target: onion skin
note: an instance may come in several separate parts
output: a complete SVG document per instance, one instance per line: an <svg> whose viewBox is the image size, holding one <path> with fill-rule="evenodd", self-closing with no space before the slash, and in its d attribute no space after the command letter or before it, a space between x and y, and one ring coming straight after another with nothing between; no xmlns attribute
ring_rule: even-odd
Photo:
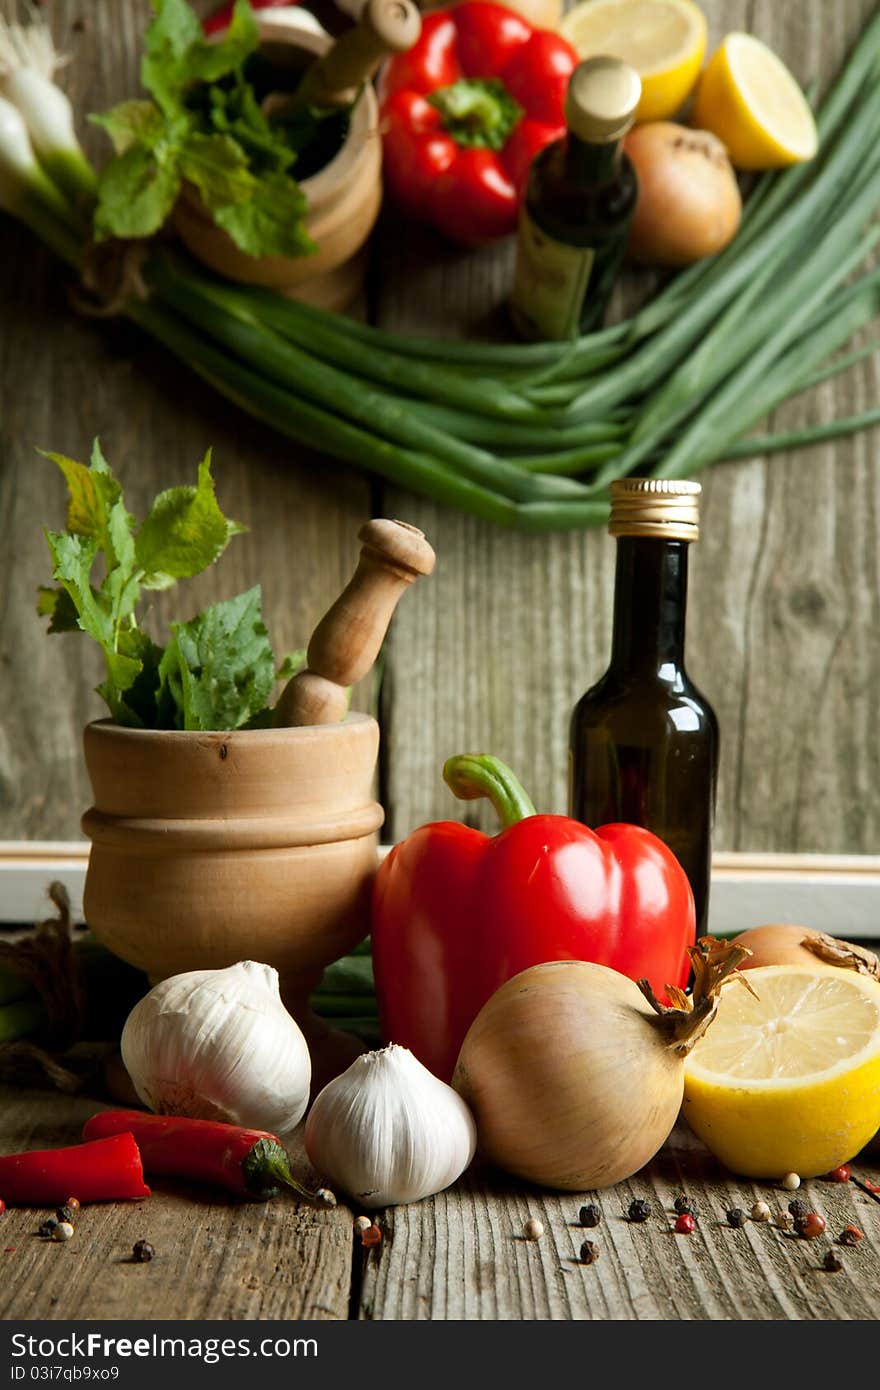
<svg viewBox="0 0 880 1390"><path fill-rule="evenodd" d="M735 943L749 949L752 954L739 968L744 971L769 965L791 965L815 967L821 964L815 955L801 944L805 936L817 938L820 934L817 930L794 924L771 923L749 929L735 937Z"/></svg>
<svg viewBox="0 0 880 1390"><path fill-rule="evenodd" d="M660 121L636 126L625 138L624 147L636 170L639 186L639 197L630 228L628 250L632 260L645 265L680 267L719 252L731 241L739 226L743 206L737 180L723 144L710 132L690 129L672 122Z"/></svg>
<svg viewBox="0 0 880 1390"><path fill-rule="evenodd" d="M674 1127L683 1096L683 1059L664 1035L663 1024L634 983L608 967L577 961L560 961L529 968L503 985L484 1006L465 1037L452 1083L470 1106L476 1118L479 1150L494 1164L519 1177L546 1187L572 1191L606 1187L631 1176L653 1157Z"/></svg>

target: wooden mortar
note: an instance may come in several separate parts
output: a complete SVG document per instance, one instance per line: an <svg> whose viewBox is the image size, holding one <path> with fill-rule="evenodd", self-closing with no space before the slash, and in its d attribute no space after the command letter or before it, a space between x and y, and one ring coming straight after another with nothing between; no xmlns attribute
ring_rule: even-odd
<svg viewBox="0 0 880 1390"><path fill-rule="evenodd" d="M308 650L315 667L290 681L282 694L284 727L220 732L133 729L102 719L84 730L84 752L95 801L81 821L92 846L84 892L84 913L91 930L113 953L146 972L152 982L186 971L224 967L246 958L269 963L279 971L283 1000L305 1032L312 1054L315 1085L342 1070L361 1049L356 1040L331 1031L311 1013L307 1000L326 966L351 950L369 931L369 900L384 812L373 795L380 727L370 715L344 712L348 697L336 680L352 683L372 666L396 603L417 572L429 573L435 557L421 533L403 523L375 520L363 526L361 560L349 585L316 629Z"/></svg>
<svg viewBox="0 0 880 1390"><path fill-rule="evenodd" d="M214 271L231 280L273 288L289 296L324 309L340 311L348 307L362 287L366 268L366 243L377 219L382 197L381 165L382 145L378 124L378 106L374 89L367 80L352 112L348 133L340 150L326 166L300 184L309 206L303 226L318 249L313 254L294 257L252 257L241 251L222 228L214 223L193 186L185 184L173 214L174 227L191 253ZM398 42L409 48L421 28L418 13L408 0L372 0L358 28L343 36L335 46L330 36L315 34L310 29L257 16L262 49L275 63L301 72L304 54L315 60L317 95L327 101L328 83L339 82L346 88L361 73L368 74L384 53ZM382 25L382 16L389 12L394 23Z"/></svg>

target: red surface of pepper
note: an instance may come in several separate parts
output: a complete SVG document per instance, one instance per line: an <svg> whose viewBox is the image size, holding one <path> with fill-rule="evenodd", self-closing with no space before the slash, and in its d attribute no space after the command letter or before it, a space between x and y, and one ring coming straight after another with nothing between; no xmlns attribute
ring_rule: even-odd
<svg viewBox="0 0 880 1390"><path fill-rule="evenodd" d="M532 159L544 146L564 133L564 101L569 78L578 60L574 49L560 35L532 28L520 15L488 0L466 0L452 9L433 12L424 17L421 37L411 50L390 60L381 82L385 180L401 204L412 214L433 224L453 240L473 245L509 234L516 229L519 205Z"/></svg>
<svg viewBox="0 0 880 1390"><path fill-rule="evenodd" d="M209 35L223 31L228 27L231 20L234 7L234 0L230 0L230 3L224 4L203 22L203 30L205 34ZM256 11L266 9L288 7L296 0L250 0L251 8Z"/></svg>
<svg viewBox="0 0 880 1390"><path fill-rule="evenodd" d="M102 1111L88 1119L82 1137L91 1140L128 1131L133 1134L140 1149L144 1170L149 1174L186 1178L222 1187L241 1197L266 1198L276 1194L279 1184L292 1188L301 1196L312 1198L316 1195L298 1183L291 1173L288 1155L278 1139L269 1133L222 1123L129 1110Z"/></svg>
<svg viewBox="0 0 880 1390"><path fill-rule="evenodd" d="M619 823L592 830L565 816L537 815L513 774L495 758L464 756L448 760L443 774L455 794L466 799L489 795L505 828L493 838L453 821L422 826L393 849L379 870L373 896L372 949L380 1016L385 1040L404 1045L444 1081L451 1076L464 1035L480 1008L503 982L525 969L548 960L581 959L610 966L633 979L647 977L660 996L666 983L683 987L689 974L686 948L696 939L693 897L687 877L670 850L646 829Z"/></svg>
<svg viewBox="0 0 880 1390"><path fill-rule="evenodd" d="M7 1204L44 1205L62 1203L73 1194L81 1204L102 1201L144 1198L151 1194L144 1182L141 1158L135 1139L129 1129L113 1136L67 1148L29 1152L0 1157L0 1193Z"/></svg>

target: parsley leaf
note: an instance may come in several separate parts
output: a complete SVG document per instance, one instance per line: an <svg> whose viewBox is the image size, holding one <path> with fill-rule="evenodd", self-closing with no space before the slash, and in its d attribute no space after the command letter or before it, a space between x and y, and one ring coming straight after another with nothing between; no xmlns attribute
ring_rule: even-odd
<svg viewBox="0 0 880 1390"><path fill-rule="evenodd" d="M298 184L284 173L267 173L262 176L248 200L213 209L214 221L225 230L240 249L251 256L295 256L312 253L318 248L308 235L302 221L307 210L307 201Z"/></svg>
<svg viewBox="0 0 880 1390"><path fill-rule="evenodd" d="M160 154L159 149L135 144L111 161L104 169L99 179L98 202L94 218L94 230L98 242L113 236L123 238L149 237L159 230L172 210L180 189L181 177L175 153L169 148Z"/></svg>
<svg viewBox="0 0 880 1390"><path fill-rule="evenodd" d="M245 593L213 605L191 622L172 624L173 638L162 659L160 670L176 703L182 728L201 730L233 729L241 727L263 711L274 681L274 659L266 628L261 619L261 589L257 585Z"/></svg>

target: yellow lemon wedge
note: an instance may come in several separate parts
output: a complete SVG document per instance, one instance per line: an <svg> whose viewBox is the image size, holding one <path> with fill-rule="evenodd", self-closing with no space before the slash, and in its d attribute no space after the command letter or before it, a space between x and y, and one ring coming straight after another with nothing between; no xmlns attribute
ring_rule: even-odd
<svg viewBox="0 0 880 1390"><path fill-rule="evenodd" d="M692 125L713 132L725 145L734 168L747 171L780 168L811 159L818 149L818 132L808 103L793 75L769 47L746 33L729 33L708 63L696 91L691 119Z"/></svg>
<svg viewBox="0 0 880 1390"><path fill-rule="evenodd" d="M715 1019L686 1060L684 1114L695 1133L729 1169L744 1176L777 1179L791 1171L803 1177L820 1176L852 1158L880 1128L880 982L845 970L781 965L751 969L746 976L757 997L736 981L724 989Z"/></svg>
<svg viewBox="0 0 880 1390"><path fill-rule="evenodd" d="M697 80L706 49L707 27L704 15L692 0L584 0L563 18L559 31L572 44L581 59L602 54L618 57L636 69L642 81L642 94L636 118L639 122L667 119L676 113L688 98Z"/></svg>

